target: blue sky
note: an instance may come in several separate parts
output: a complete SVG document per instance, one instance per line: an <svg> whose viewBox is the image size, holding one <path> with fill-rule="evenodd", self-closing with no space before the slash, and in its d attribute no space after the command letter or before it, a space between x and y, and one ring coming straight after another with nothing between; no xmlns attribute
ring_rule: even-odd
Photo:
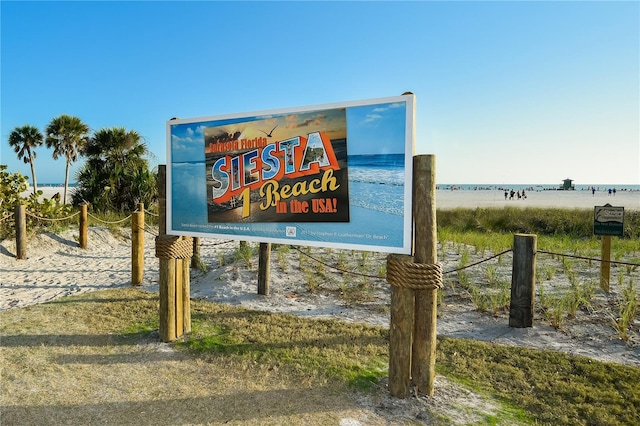
<svg viewBox="0 0 640 426"><path fill-rule="evenodd" d="M155 157L153 163L166 163L166 120L172 117L191 118L394 96L410 90L416 95L416 154L436 154L438 183L558 183L569 176L577 184L640 184L640 2L89 2L1 2L0 107L1 163L30 177L29 167L18 160L6 141L14 127L30 124L43 130L50 120L64 113L78 116L94 130L121 125L142 134ZM35 161L38 183L64 182L64 160L52 161L51 152L42 146Z"/></svg>

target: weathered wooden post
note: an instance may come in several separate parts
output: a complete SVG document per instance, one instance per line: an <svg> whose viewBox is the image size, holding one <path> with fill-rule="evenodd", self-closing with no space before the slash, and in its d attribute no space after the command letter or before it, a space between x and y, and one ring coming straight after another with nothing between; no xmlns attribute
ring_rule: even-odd
<svg viewBox="0 0 640 426"><path fill-rule="evenodd" d="M160 339L164 342L169 342L176 339L175 289L175 259L159 257L159 264L159 331ZM156 251L158 246L156 241Z"/></svg>
<svg viewBox="0 0 640 426"><path fill-rule="evenodd" d="M270 261L271 243L260 243L259 248L259 258L258 281L258 295L268 295L270 290Z"/></svg>
<svg viewBox="0 0 640 426"><path fill-rule="evenodd" d="M391 306L389 380L389 390L392 396L404 398L409 396L412 376L417 391L432 395L435 371L437 289L442 286L442 268L437 263L437 250L435 203L435 156L414 156L413 196L414 246L415 256L390 255L387 259L387 278L391 288Z"/></svg>
<svg viewBox="0 0 640 426"><path fill-rule="evenodd" d="M184 259L182 266L182 313L183 333L191 333L191 322L190 299L190 263L192 263L192 260ZM186 240L189 241L189 237L181 237ZM196 244L192 242L192 248L196 246Z"/></svg>
<svg viewBox="0 0 640 426"><path fill-rule="evenodd" d="M200 249L200 237L194 237L193 240L193 256L192 256L190 264L191 268L198 268L201 266Z"/></svg>
<svg viewBox="0 0 640 426"><path fill-rule="evenodd" d="M532 327L535 307L535 280L536 264L537 236L530 234L514 234L513 255L512 278L509 323L509 327L521 328Z"/></svg>
<svg viewBox="0 0 640 426"><path fill-rule="evenodd" d="M390 328L389 391L392 396L399 398L406 398L410 395L411 369L412 339L414 319L414 307L415 299L414 290L408 288L391 285L391 291Z"/></svg>
<svg viewBox="0 0 640 426"><path fill-rule="evenodd" d="M88 203L84 203L80 205L79 224L79 245L81 249L86 249L88 245Z"/></svg>
<svg viewBox="0 0 640 426"><path fill-rule="evenodd" d="M158 165L158 199L159 231L159 235L166 235L166 165Z"/></svg>
<svg viewBox="0 0 640 426"><path fill-rule="evenodd" d="M26 248L27 237L26 226L26 206L23 204L19 204L15 206L14 214L16 234L16 259L27 259Z"/></svg>
<svg viewBox="0 0 640 426"><path fill-rule="evenodd" d="M132 213L131 223L132 239L132 285L139 285L143 282L144 268L144 227L145 223L144 212L144 203L139 203L136 211Z"/></svg>
<svg viewBox="0 0 640 426"><path fill-rule="evenodd" d="M603 235L601 238L601 252L600 287L604 292L609 292L610 288L611 250L611 235Z"/></svg>
<svg viewBox="0 0 640 426"><path fill-rule="evenodd" d="M413 157L413 199L412 203L414 223L414 259L415 263L437 265L437 237L436 206L435 155L421 155ZM415 293L415 314L412 365L412 380L418 391L433 397L435 373L437 310L437 287L418 289Z"/></svg>
<svg viewBox="0 0 640 426"><path fill-rule="evenodd" d="M191 237L185 237L166 235L166 165L160 165L158 183L159 213L159 235L156 240L156 255L159 259L159 332L161 340L165 342L172 341L191 330L190 307L189 259L193 253L193 242Z"/></svg>

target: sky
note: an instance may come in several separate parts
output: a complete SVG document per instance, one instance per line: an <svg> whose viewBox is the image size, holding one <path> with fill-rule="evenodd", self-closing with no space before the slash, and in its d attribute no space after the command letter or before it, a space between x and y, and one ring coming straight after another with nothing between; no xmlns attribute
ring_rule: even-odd
<svg viewBox="0 0 640 426"><path fill-rule="evenodd" d="M569 177L577 184L640 184L640 2L509 1L381 2L152 2L32 2L0 1L0 164L30 177L30 167L19 160L7 142L12 129L29 123L43 131L52 119L62 114L76 115L93 130L120 126L141 133L153 155L152 165L166 164L166 121L173 117L205 117L398 96L409 90L416 95L416 154L435 154L438 184L557 184ZM64 182L65 161L51 159L51 151L43 147L37 148L36 171L38 184ZM71 178L79 167L80 161L72 167Z"/></svg>

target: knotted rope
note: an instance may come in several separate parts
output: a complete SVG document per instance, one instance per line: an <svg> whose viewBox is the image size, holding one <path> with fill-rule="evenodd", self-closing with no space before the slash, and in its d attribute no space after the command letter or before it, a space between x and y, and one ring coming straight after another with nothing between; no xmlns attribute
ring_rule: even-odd
<svg viewBox="0 0 640 426"><path fill-rule="evenodd" d="M416 290L438 289L443 287L442 274L442 266L439 264L428 264L414 263L414 257L405 255L392 255L387 256L387 280L390 285L398 287Z"/></svg>
<svg viewBox="0 0 640 426"><path fill-rule="evenodd" d="M182 259L191 258L193 255L193 241L191 237L184 237L169 235L161 235L155 238L156 257L163 259Z"/></svg>

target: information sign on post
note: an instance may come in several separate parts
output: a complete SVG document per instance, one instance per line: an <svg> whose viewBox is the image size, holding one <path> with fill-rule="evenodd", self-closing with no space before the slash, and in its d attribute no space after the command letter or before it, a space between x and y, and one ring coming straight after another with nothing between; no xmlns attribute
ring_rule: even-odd
<svg viewBox="0 0 640 426"><path fill-rule="evenodd" d="M604 206L594 206L594 235L598 235L602 236L601 269L600 285L601 289L607 292L609 291L611 259L611 236L623 236L624 224L624 207L615 207L608 204Z"/></svg>
<svg viewBox="0 0 640 426"><path fill-rule="evenodd" d="M594 235L607 236L617 236L622 237L624 228L624 207L615 207L608 204L604 206L594 206L594 224L593 231Z"/></svg>
<svg viewBox="0 0 640 426"><path fill-rule="evenodd" d="M176 119L167 121L167 234L224 238L258 242L319 246L407 254L411 253L411 191L414 136L414 95L403 96L285 109L187 119Z"/></svg>

